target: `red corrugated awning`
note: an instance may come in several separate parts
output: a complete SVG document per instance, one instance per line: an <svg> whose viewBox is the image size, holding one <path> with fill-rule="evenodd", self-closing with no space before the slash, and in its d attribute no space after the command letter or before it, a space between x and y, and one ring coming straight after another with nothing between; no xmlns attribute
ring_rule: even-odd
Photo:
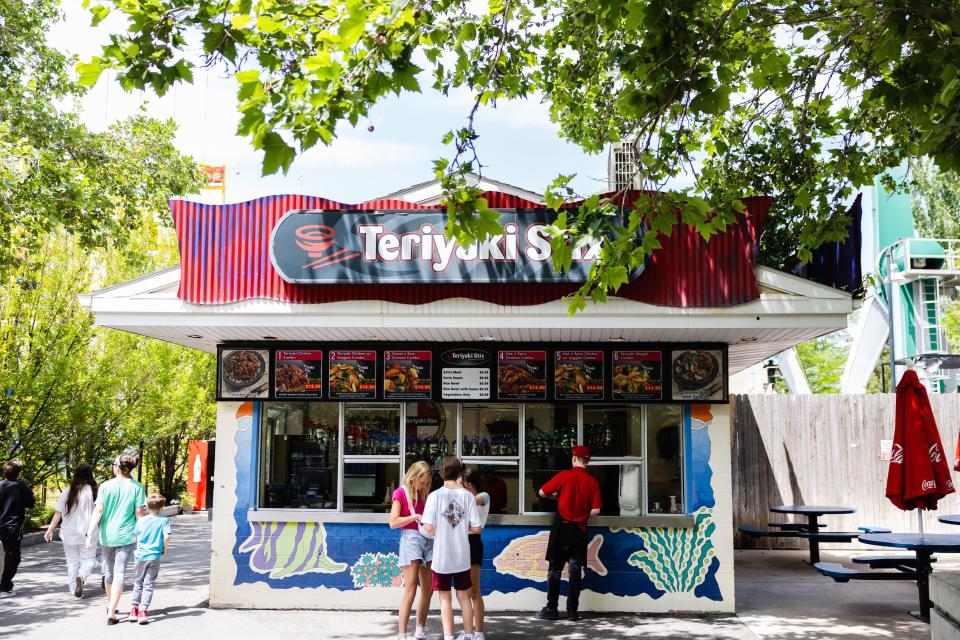
<svg viewBox="0 0 960 640"><path fill-rule="evenodd" d="M417 284L290 284L280 278L270 261L270 235L276 223L286 212L295 209L371 211L444 209L442 205L424 206L397 200L378 200L352 205L312 196L276 195L230 205L210 205L178 200L170 202L180 250L182 275L178 295L183 301L199 304L223 304L258 298L305 304L374 299L407 304L421 304L449 298L477 299L508 306L543 304L577 291L579 284L463 284L441 283ZM732 225L706 243L695 229L680 224L668 238L661 238L662 248L653 253L643 273L616 293L620 297L657 305L681 307L721 307L746 303L759 298L755 274L757 246L762 226L773 200L768 197L744 198L745 210ZM544 209L543 205L501 192L484 193L491 209ZM640 191L628 194L625 201L632 201L641 195Z"/></svg>

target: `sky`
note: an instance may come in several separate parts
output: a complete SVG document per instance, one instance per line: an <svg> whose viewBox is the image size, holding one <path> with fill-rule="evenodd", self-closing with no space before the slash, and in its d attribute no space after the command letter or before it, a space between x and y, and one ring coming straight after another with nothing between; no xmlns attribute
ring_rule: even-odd
<svg viewBox="0 0 960 640"><path fill-rule="evenodd" d="M473 100L466 91L448 96L427 88L422 94L405 93L373 107L370 119L359 123L355 130L346 123L338 127L338 136L330 147L320 145L297 157L286 176L261 177L261 153L253 149L248 138L237 136L236 81L222 69L195 69L193 85L178 85L161 99L150 92L125 93L110 72L82 100L82 118L89 127L99 131L143 108L149 116L174 119L179 126L176 144L182 152L205 164L227 166L227 202L238 202L264 195L287 193L322 196L350 204L368 200L432 178L432 161L451 151L439 142L444 132L464 126ZM560 139L557 127L549 120L547 106L536 100L501 102L496 109L483 108L476 119L479 134L478 147L484 176L540 193L559 174L577 173L572 185L583 195L606 190L606 154L588 156L576 146ZM86 60L98 53L109 32L123 30L124 22L113 15L95 29L79 0L61 0L66 19L52 30L48 38L55 47ZM420 78L422 87L430 83L425 72Z"/></svg>

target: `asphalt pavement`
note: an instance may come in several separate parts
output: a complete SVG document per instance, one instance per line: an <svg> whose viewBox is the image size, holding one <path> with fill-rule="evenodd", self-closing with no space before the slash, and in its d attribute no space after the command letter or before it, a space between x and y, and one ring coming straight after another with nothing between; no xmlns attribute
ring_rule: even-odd
<svg viewBox="0 0 960 640"><path fill-rule="evenodd" d="M549 623L534 620L529 612L487 613L487 637L491 640L506 638L549 638L579 640L646 638L661 640L819 640L862 639L918 640L930 638L929 628L905 613L916 606L916 589L912 583L836 583L819 575L802 562L804 552L737 551L737 591L738 615L691 615L591 614L579 623L564 621ZM172 518L174 538L159 576L149 626L122 623L108 628L105 623L105 602L97 577L81 600L68 593L61 545L53 543L24 549L24 560L16 580L17 597L0 601L0 637L49 639L66 637L225 638L236 640L272 638L383 639L396 638L396 615L389 611L239 610L208 609L209 523L204 513ZM433 638L442 637L438 615L431 613L427 631ZM121 612L128 611L129 590L121 601Z"/></svg>

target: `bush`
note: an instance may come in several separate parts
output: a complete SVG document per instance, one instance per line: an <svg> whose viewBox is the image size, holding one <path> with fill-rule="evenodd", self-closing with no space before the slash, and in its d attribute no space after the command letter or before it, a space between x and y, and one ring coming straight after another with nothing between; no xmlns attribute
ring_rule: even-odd
<svg viewBox="0 0 960 640"><path fill-rule="evenodd" d="M26 516L25 529L27 530L44 528L49 524L53 517L55 512L55 508L44 505L37 504L34 508L27 510Z"/></svg>

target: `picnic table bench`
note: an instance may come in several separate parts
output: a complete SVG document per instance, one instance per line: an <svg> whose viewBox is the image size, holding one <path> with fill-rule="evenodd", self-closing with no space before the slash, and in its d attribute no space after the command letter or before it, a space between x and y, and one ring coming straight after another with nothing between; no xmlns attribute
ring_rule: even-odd
<svg viewBox="0 0 960 640"><path fill-rule="evenodd" d="M923 621L930 622L929 578L933 563L937 562L932 553L960 553L960 536L945 534L885 534L869 533L860 537L860 541L866 544L912 550L914 555L903 555L863 556L852 558L853 563L866 564L872 569L893 569L897 571L862 571L846 567L838 563L820 562L815 565L818 572L839 582L848 582L852 580L911 580L917 582L920 610L911 614Z"/></svg>
<svg viewBox="0 0 960 640"><path fill-rule="evenodd" d="M814 566L820 561L819 546L821 542L837 542L848 543L864 533L889 533L890 530L882 527L862 526L857 532L835 531L824 530L827 525L818 521L820 516L830 514L848 514L856 512L854 508L842 506L796 505L771 506L771 512L806 516L808 522L773 522L768 524L768 530L752 525L741 525L739 531L754 538L768 537L773 538L802 538L808 541L810 554L809 563Z"/></svg>

